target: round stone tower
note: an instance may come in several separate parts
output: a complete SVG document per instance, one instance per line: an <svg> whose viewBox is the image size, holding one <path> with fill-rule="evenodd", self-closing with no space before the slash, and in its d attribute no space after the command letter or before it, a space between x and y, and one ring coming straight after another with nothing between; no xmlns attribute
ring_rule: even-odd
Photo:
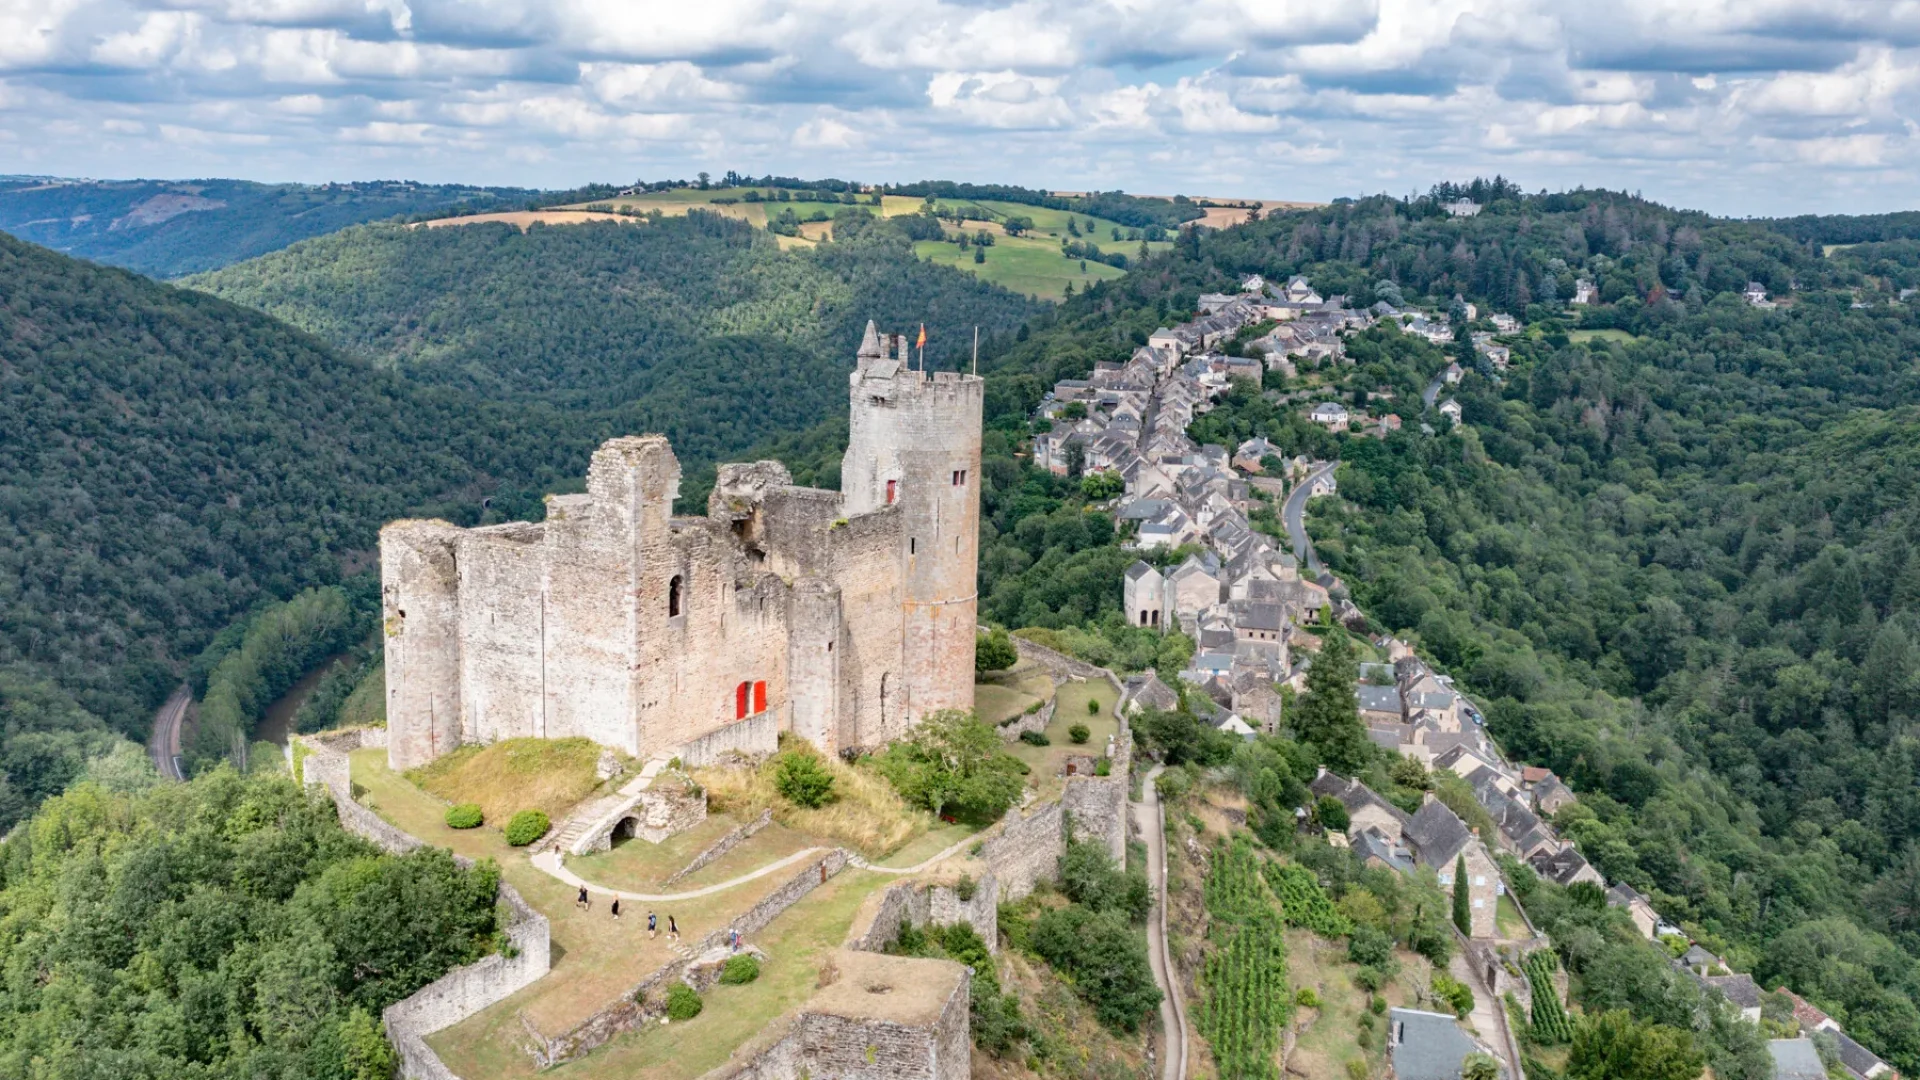
<svg viewBox="0 0 1920 1080"><path fill-rule="evenodd" d="M903 650L899 700L884 704L887 721L908 725L933 710L973 708L980 472L984 381L974 375L916 370L905 335L880 335L869 322L850 381L850 442L842 464L842 493L849 516L897 506L901 515L902 633Z"/></svg>

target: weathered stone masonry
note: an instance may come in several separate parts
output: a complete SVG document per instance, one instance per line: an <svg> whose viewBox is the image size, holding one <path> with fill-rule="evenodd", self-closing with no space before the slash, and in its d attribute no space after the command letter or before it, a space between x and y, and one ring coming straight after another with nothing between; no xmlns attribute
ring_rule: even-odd
<svg viewBox="0 0 1920 1080"><path fill-rule="evenodd" d="M732 749L764 750L777 730L791 730L829 752L884 743L933 710L972 707L982 390L978 377L911 369L905 337L879 335L870 323L849 382L851 429L840 493L796 487L777 462L722 466L704 517L671 517L681 469L664 436L617 437L594 452L584 494L549 497L546 521L463 529L438 521L396 521L382 530L381 547L391 765L410 769L464 744L509 738L583 736L641 757L670 753L703 760Z"/></svg>

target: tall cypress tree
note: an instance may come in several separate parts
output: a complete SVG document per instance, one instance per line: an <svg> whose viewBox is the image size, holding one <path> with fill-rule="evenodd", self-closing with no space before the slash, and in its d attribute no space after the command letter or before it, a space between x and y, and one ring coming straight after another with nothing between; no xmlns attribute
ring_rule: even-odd
<svg viewBox="0 0 1920 1080"><path fill-rule="evenodd" d="M1352 647L1345 631L1334 625L1325 632L1321 650L1315 657L1306 677L1306 693L1291 724L1296 737L1317 749L1320 760L1330 769L1351 776L1366 764L1370 747L1358 715L1356 688L1358 673Z"/></svg>
<svg viewBox="0 0 1920 1080"><path fill-rule="evenodd" d="M1466 862L1463 853L1457 857L1454 869L1452 892L1452 913L1453 921L1463 934L1470 936L1472 932Z"/></svg>

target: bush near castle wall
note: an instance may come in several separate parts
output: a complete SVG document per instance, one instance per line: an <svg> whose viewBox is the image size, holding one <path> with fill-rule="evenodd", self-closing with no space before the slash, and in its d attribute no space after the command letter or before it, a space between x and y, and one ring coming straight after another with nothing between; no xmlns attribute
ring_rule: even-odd
<svg viewBox="0 0 1920 1080"><path fill-rule="evenodd" d="M484 815L480 805L472 803L464 803L450 807L445 816L445 823L451 829L470 829L479 827L484 821Z"/></svg>
<svg viewBox="0 0 1920 1080"><path fill-rule="evenodd" d="M551 825L549 817L545 812L535 809L519 811L511 818L504 831L506 840L511 846L522 847L533 843L546 834Z"/></svg>

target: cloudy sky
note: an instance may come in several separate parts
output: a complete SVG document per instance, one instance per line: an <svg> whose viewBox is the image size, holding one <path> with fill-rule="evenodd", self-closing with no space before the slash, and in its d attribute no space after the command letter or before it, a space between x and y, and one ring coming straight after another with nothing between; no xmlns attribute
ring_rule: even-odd
<svg viewBox="0 0 1920 1080"><path fill-rule="evenodd" d="M1585 184L1638 190L1666 201L1731 214L1908 209L1920 202L1920 0L1014 0L126 0L0 0L0 172L100 176L234 176L281 180L404 178L553 187L736 170L877 181L946 178L1058 187L1321 200L1344 194L1422 190L1436 180L1502 172L1531 189Z"/></svg>

